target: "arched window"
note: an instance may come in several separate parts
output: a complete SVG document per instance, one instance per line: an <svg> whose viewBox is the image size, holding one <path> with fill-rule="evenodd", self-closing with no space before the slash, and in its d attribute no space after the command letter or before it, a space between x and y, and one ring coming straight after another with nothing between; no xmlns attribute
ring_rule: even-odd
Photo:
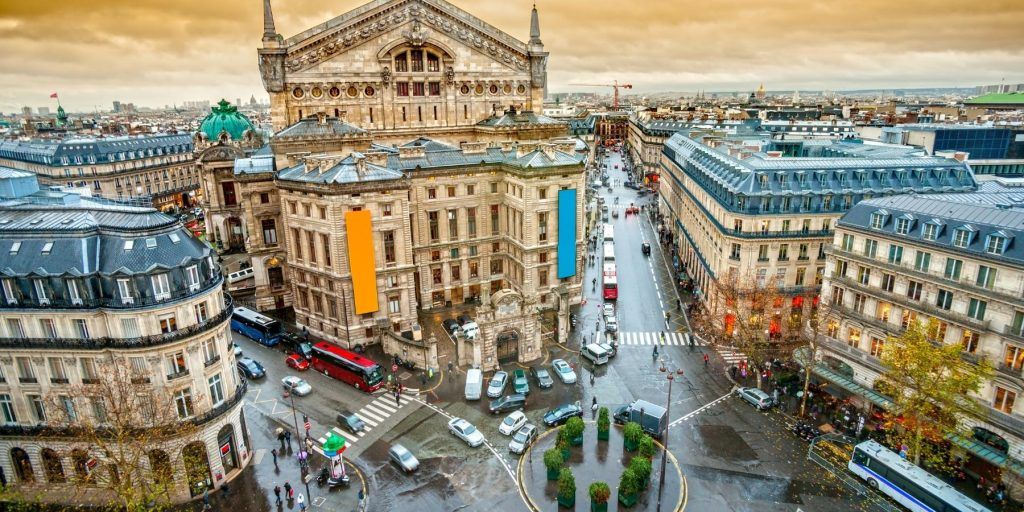
<svg viewBox="0 0 1024 512"><path fill-rule="evenodd" d="M168 486L172 483L173 475L173 470L170 459L167 453L162 450L154 449L148 453L150 467L152 474L153 482L159 487Z"/></svg>
<svg viewBox="0 0 1024 512"><path fill-rule="evenodd" d="M66 483L66 478L60 457L54 450L45 447L41 453L44 470L46 477L48 483Z"/></svg>
<svg viewBox="0 0 1024 512"><path fill-rule="evenodd" d="M89 483L93 482L92 471L90 465L90 458L87 452L81 449L76 449L71 452L71 457L75 474L76 480L80 482Z"/></svg>
<svg viewBox="0 0 1024 512"><path fill-rule="evenodd" d="M20 448L13 448L11 451L11 458L18 481L27 483L31 483L35 482L35 477L33 468L27 452Z"/></svg>
<svg viewBox="0 0 1024 512"><path fill-rule="evenodd" d="M185 446L182 451L183 460L188 483L192 496L196 496L202 493L206 489L213 486L206 446L200 441L196 441Z"/></svg>

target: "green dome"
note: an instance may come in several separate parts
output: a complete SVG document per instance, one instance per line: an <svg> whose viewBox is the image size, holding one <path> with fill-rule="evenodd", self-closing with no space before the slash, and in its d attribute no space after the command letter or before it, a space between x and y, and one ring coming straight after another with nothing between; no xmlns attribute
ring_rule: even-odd
<svg viewBox="0 0 1024 512"><path fill-rule="evenodd" d="M238 112L236 107L231 105L226 100L222 99L217 106L211 107L211 112L202 122L200 126L200 131L206 135L209 140L214 141L219 140L221 132L227 132L232 140L240 140L248 129L255 132L255 128L249 119L244 115Z"/></svg>

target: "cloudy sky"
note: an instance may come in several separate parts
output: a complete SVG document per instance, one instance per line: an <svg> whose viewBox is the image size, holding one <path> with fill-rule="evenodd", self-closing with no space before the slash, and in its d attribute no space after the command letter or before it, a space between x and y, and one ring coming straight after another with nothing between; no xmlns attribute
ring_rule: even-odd
<svg viewBox="0 0 1024 512"><path fill-rule="evenodd" d="M539 0L542 36L549 52L549 91L565 92L569 82L604 82L614 79L635 84L635 91L753 90L762 80L769 90L804 90L941 86L972 86L985 83L1024 82L1024 47L1020 39L1024 25L1024 2L1017 0L741 0ZM0 112L16 111L23 106L54 106L48 95L56 90L68 110L109 109L113 99L154 107L196 99L264 97L255 61L262 30L261 0L0 0ZM362 4L360 0L273 0L278 32L288 37ZM528 39L530 0L450 0L524 42Z"/></svg>

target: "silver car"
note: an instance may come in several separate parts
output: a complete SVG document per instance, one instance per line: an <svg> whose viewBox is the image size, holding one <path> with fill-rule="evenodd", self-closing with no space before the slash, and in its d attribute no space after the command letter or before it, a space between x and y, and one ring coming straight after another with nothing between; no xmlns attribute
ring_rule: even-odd
<svg viewBox="0 0 1024 512"><path fill-rule="evenodd" d="M517 431L510 442L508 446L509 451L516 454L522 454L525 450L538 436L538 428L532 424L526 424Z"/></svg>
<svg viewBox="0 0 1024 512"><path fill-rule="evenodd" d="M394 444L389 450L389 455L390 459L406 472L409 473L413 472L418 468L419 464L418 460L410 451L400 444Z"/></svg>
<svg viewBox="0 0 1024 512"><path fill-rule="evenodd" d="M304 380L295 376L287 376L282 379L282 384L284 389L299 396L304 396L310 394L313 388Z"/></svg>
<svg viewBox="0 0 1024 512"><path fill-rule="evenodd" d="M577 380L576 374L567 362L561 359L555 359L552 363L555 374L560 378L564 384L574 384Z"/></svg>
<svg viewBox="0 0 1024 512"><path fill-rule="evenodd" d="M471 447L477 447L484 443L484 435L474 426L466 420L456 417L448 421L448 428L451 433L465 442Z"/></svg>
<svg viewBox="0 0 1024 512"><path fill-rule="evenodd" d="M754 388L739 388L737 391L737 395L744 400L753 405L760 410L768 410L774 403L773 398L760 389Z"/></svg>
<svg viewBox="0 0 1024 512"><path fill-rule="evenodd" d="M494 398L500 397L503 393L508 381L508 373L503 371L497 371L492 377L489 382L487 390L487 397Z"/></svg>

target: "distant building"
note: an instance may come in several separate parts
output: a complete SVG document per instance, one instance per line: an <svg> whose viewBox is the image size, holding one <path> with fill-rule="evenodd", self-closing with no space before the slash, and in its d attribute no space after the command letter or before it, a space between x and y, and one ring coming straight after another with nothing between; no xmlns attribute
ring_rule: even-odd
<svg viewBox="0 0 1024 512"><path fill-rule="evenodd" d="M1024 109L1024 91L1012 91L1014 92L996 93L991 93L982 95L971 99L964 102L965 106L972 107L979 107L994 110L1019 110Z"/></svg>
<svg viewBox="0 0 1024 512"><path fill-rule="evenodd" d="M865 138L892 144L904 144L922 148L928 155L935 155L947 152L960 152L977 175L1016 176L1024 176L1024 126L957 124L908 124L881 127L877 126L857 126L857 132Z"/></svg>
<svg viewBox="0 0 1024 512"><path fill-rule="evenodd" d="M37 111L40 116L46 116L50 115L50 111L49 107L39 107L38 106Z"/></svg>
<svg viewBox="0 0 1024 512"><path fill-rule="evenodd" d="M1019 83L1017 84L1002 84L979 86L975 87L975 94L980 96L983 95L997 93L1010 93L1024 91L1024 83Z"/></svg>
<svg viewBox="0 0 1024 512"><path fill-rule="evenodd" d="M120 101L115 100L112 104L114 113L120 113L122 110L122 105Z"/></svg>
<svg viewBox="0 0 1024 512"><path fill-rule="evenodd" d="M33 115L31 107L25 106L26 107L22 107L22 115L26 117L30 117Z"/></svg>

